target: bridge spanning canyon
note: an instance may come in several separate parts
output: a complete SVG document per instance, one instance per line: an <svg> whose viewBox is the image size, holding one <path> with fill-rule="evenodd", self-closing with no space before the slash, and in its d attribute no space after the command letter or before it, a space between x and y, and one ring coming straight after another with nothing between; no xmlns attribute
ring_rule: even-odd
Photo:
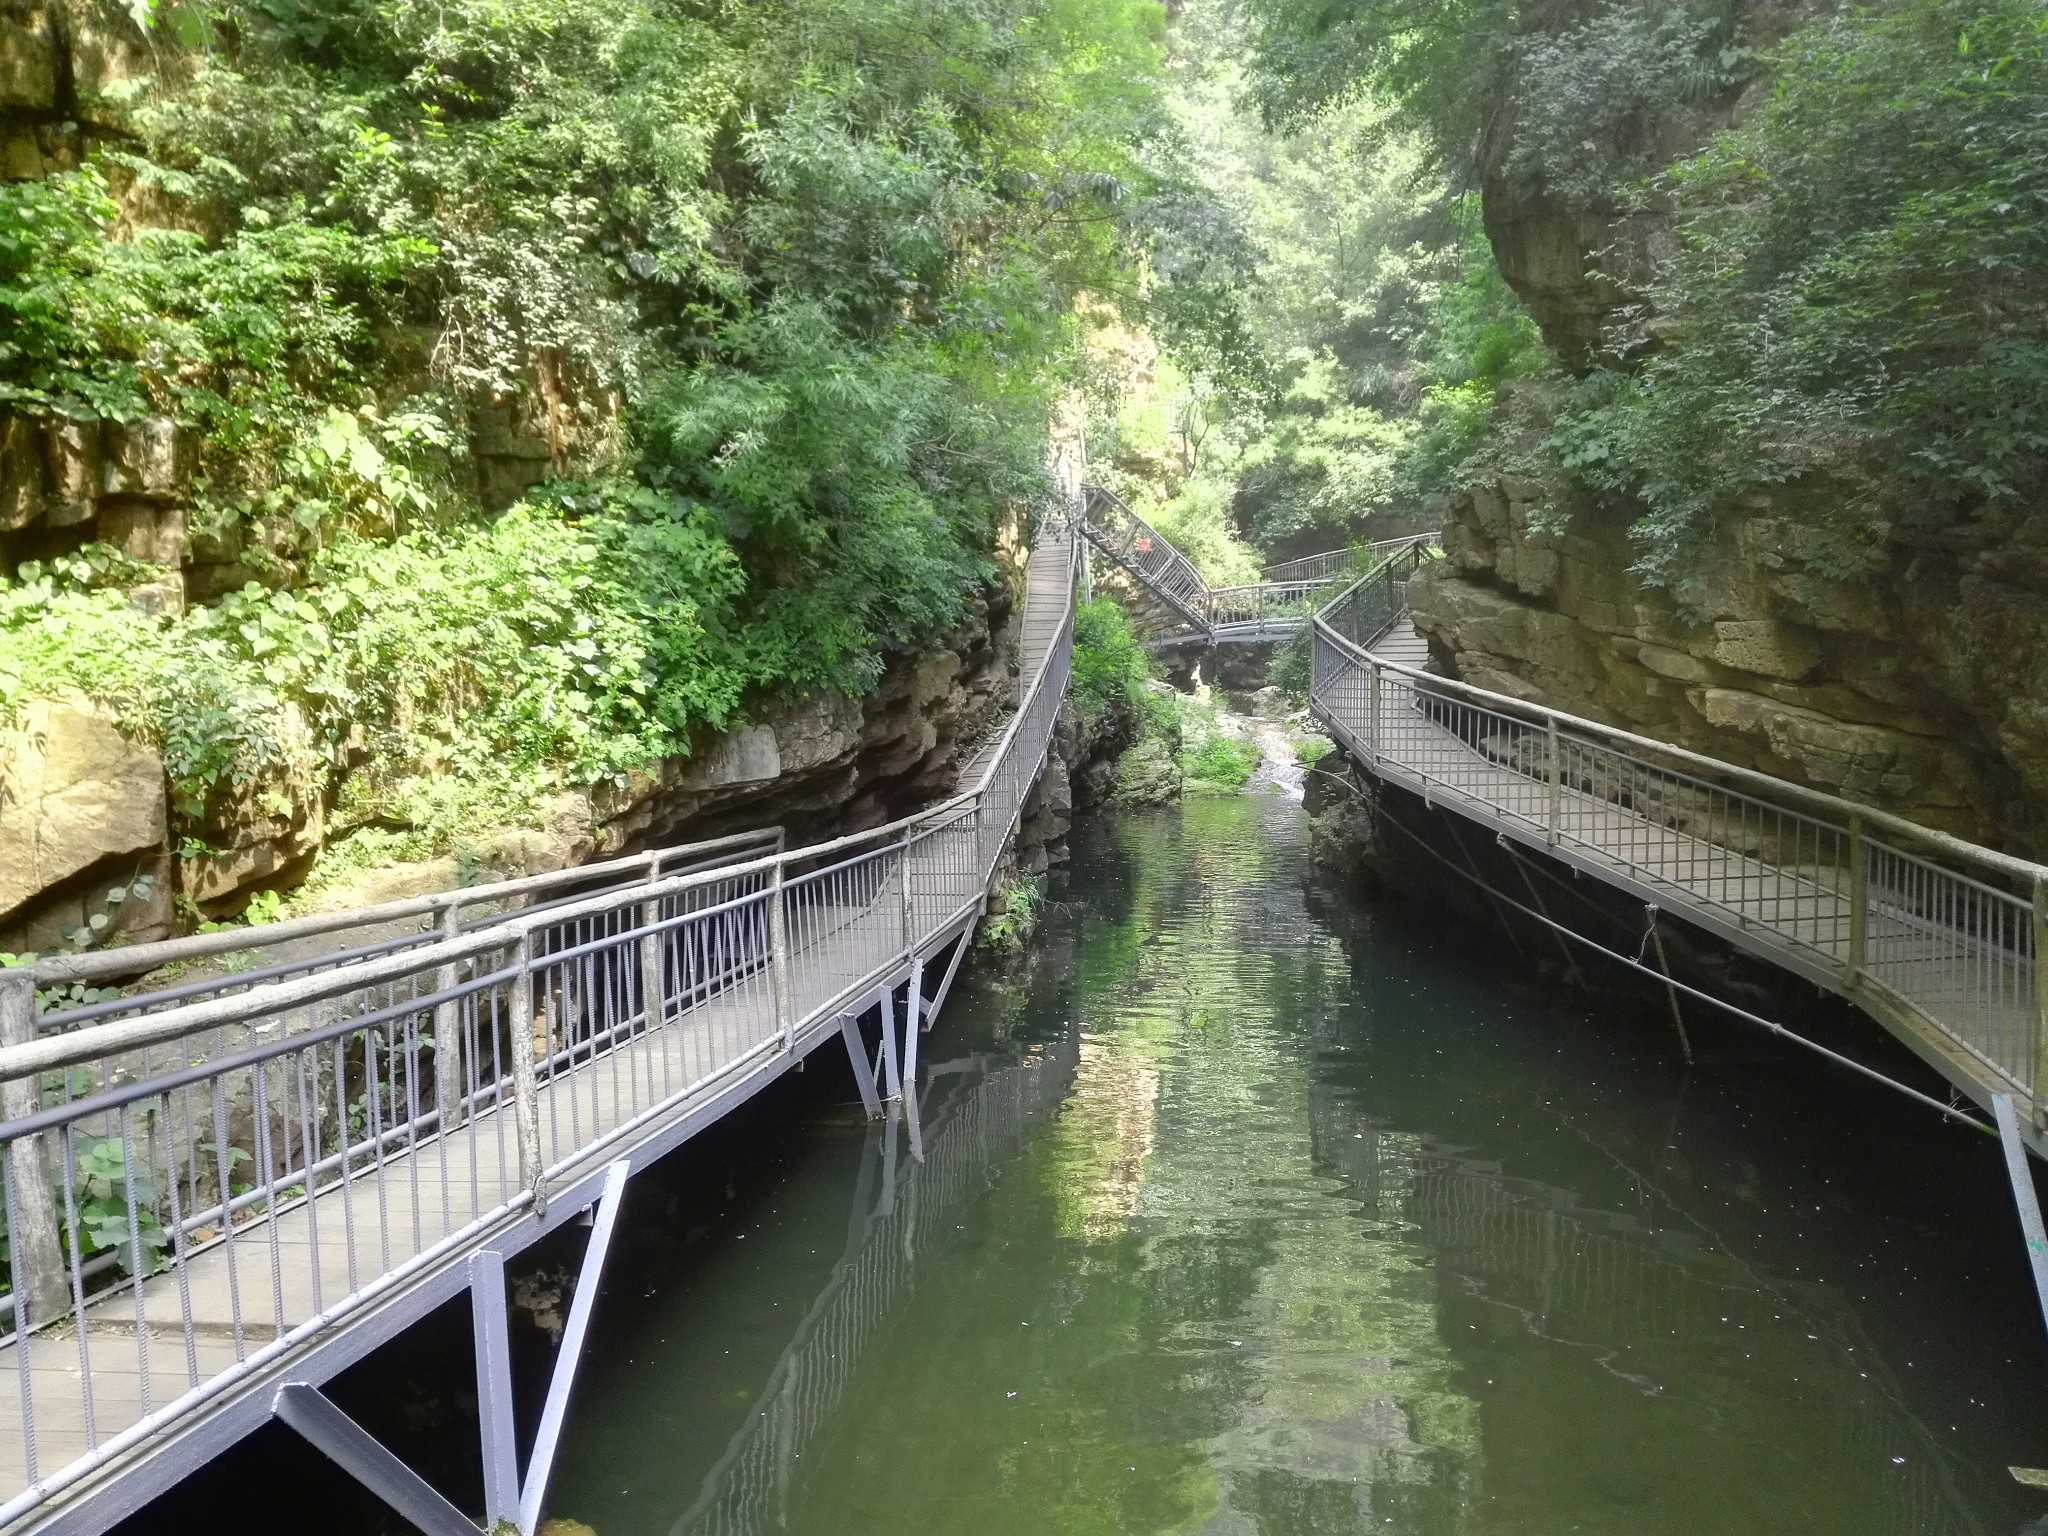
<svg viewBox="0 0 2048 1536"><path fill-rule="evenodd" d="M104 1531L274 1419L290 1425L422 1531L538 1530L626 1182L823 1049L844 1052L868 1115L887 1121L886 1166L858 1199L846 1257L681 1530L757 1529L828 1390L784 1388L843 1374L908 1262L913 1222L937 1220L977 1166L1076 1070L1062 1055L934 1106L933 1083L963 1066L920 1062L921 1037L946 1001L1049 753L1071 670L1074 618L1094 551L1181 620L1187 643L1236 644L1311 635L1311 710L1358 771L1384 790L1485 832L1515 857L1551 862L1859 1007L1949 1082L1956 1099L1934 1107L2002 1133L2033 1263L2048 1265L2023 1149L2048 1147L2048 871L1883 813L1437 674L1405 611L1406 581L1437 553L1427 536L1295 562L1252 587L1211 588L1182 554L1113 496L1068 474L1068 513L1042 528L1028 560L1016 709L970 760L959 792L912 817L848 837L792 849L777 828L274 926L261 964L37 1016L36 990L247 952L247 930L55 959L0 973L0 1075L11 1326L0 1346L0 1531ZM483 1507L463 1510L333 1404L324 1386L464 1291L472 1302ZM523 1458L514 1432L505 1264L572 1222L590 1232L536 1436ZM1440 1157L1421 1161L1409 1203L1433 1222L1505 1229L1527 1216L1511 1182ZM1578 944L1530 886L1526 915ZM1361 1155L1378 1171L1407 1156L1376 1141Z"/></svg>

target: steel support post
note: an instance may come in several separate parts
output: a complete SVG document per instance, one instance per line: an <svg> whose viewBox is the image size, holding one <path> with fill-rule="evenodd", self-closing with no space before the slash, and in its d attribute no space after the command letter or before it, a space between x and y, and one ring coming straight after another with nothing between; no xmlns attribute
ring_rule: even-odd
<svg viewBox="0 0 2048 1536"><path fill-rule="evenodd" d="M1367 744L1369 756L1373 765L1377 766L1381 758L1380 743L1380 728L1381 698L1383 675L1377 660L1368 660L1368 701Z"/></svg>
<svg viewBox="0 0 2048 1536"><path fill-rule="evenodd" d="M2048 1123L2048 875L2037 875L2032 894L2032 956L2033 1008L2035 1024L2035 1066L2032 1085L2036 1123Z"/></svg>
<svg viewBox="0 0 2048 1536"><path fill-rule="evenodd" d="M880 1117L881 1105L871 1065L868 1059L856 1016L842 1013L839 1021L841 1034L867 1117L872 1120Z"/></svg>
<svg viewBox="0 0 2048 1536"><path fill-rule="evenodd" d="M431 1536L478 1536L478 1527L441 1494L310 1384L295 1383L282 1386L273 1402L273 1413L419 1530Z"/></svg>
<svg viewBox="0 0 2048 1536"><path fill-rule="evenodd" d="M1547 717L1547 841L1552 846L1557 846L1561 836L1562 802L1562 762L1560 732L1555 715Z"/></svg>
<svg viewBox="0 0 2048 1536"><path fill-rule="evenodd" d="M1845 955L1845 970L1849 988L1853 991L1863 986L1867 954L1868 906L1867 847L1860 818L1852 816L1849 821L1849 905Z"/></svg>
<svg viewBox="0 0 2048 1536"><path fill-rule="evenodd" d="M651 1031L664 1023L666 1013L662 961L662 935L656 930L661 918L659 898L642 903L641 924L645 932L640 942L639 955L644 1018L647 1029ZM660 878L660 861L658 856L650 860L649 885L657 884Z"/></svg>
<svg viewBox="0 0 2048 1536"><path fill-rule="evenodd" d="M794 1025L789 970L790 965L783 861L779 858L771 869L769 907L771 989L777 1024L786 1052L794 1050Z"/></svg>
<svg viewBox="0 0 2048 1536"><path fill-rule="evenodd" d="M535 1216L544 1215L546 1195L541 1147L535 1058L550 1048L544 1019L537 1019L532 972L534 939L531 928L522 932L517 948L517 971L512 990L512 1015L509 1046L512 1058L515 1125L521 1186L532 1192ZM535 1038L535 1022L541 1022L540 1039Z"/></svg>
<svg viewBox="0 0 2048 1536"><path fill-rule="evenodd" d="M518 1520L520 1488L509 1347L508 1313L503 1258L497 1250L487 1249L471 1255L469 1265L486 1528Z"/></svg>
<svg viewBox="0 0 2048 1536"><path fill-rule="evenodd" d="M583 1260L519 1500L519 1530L529 1535L538 1529L539 1517L558 1448L573 1386L630 1169L623 1158L610 1165Z"/></svg>
<svg viewBox="0 0 2048 1536"><path fill-rule="evenodd" d="M57 1176L49 1132L16 1138L4 1149L11 1177L7 1203L12 1283L25 1306L28 1324L35 1327L67 1312L71 1300L57 1212ZM34 975L27 967L0 971L0 1046L32 1045L37 1037ZM0 1119L18 1120L41 1110L39 1078L34 1075L0 1084Z"/></svg>

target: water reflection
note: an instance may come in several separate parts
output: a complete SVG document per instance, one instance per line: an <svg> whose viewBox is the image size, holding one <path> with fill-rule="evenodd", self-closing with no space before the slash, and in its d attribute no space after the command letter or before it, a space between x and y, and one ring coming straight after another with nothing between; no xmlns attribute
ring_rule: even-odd
<svg viewBox="0 0 2048 1536"><path fill-rule="evenodd" d="M2011 1533L2022 1521L1994 1454L1964 1458L1930 1427L1852 1289L1873 1251L1800 1235L1796 1268L1711 1213L1725 1189L1679 1169L1676 1126L1596 1039L1580 1055L1554 1019L1508 998L1455 954L1304 899L1299 811L1246 798L1096 828L1048 951L1031 980L965 989L933 1042L961 1053L922 1085L922 1164L893 1126L855 1155L821 1151L790 1180L838 1192L749 1232L838 1257L799 1303L776 1307L778 1356L727 1402L710 1473L636 1471L631 1491L599 1506L603 1434L589 1430L564 1504L603 1534L965 1532L986 1536L1145 1532L1304 1536L1371 1531L1430 1536ZM1890 1190L1846 1176L1839 1147L1823 1172L1793 1162L1744 1171L1796 1202L1850 1202L1860 1230L1878 1227ZM703 1341L761 1314L760 1289L791 1269L780 1259L696 1288L685 1335ZM692 1425L719 1422L702 1372L678 1368L645 1391ZM1959 1353L1942 1367L1985 1400L2012 1401L2013 1368ZM1687 1146L1698 1166L1771 1152L1747 1133ZM1959 1262L1942 1277L1962 1310L2002 1306ZM1711 1066L1695 1079L1693 1113L1713 1137ZM1647 1172L1626 1161L1632 1138L1664 1160ZM1568 1126L1546 1071L1570 1083ZM2032 1335L2024 1298L2002 1328Z"/></svg>
<svg viewBox="0 0 2048 1536"><path fill-rule="evenodd" d="M1062 1097L1072 1083L1077 1051L1069 1038L1014 1056L977 1055L926 1068L917 1098L893 1105L866 1140L852 1202L845 1252L768 1376L768 1381L691 1505L671 1526L671 1536L737 1536L786 1529L791 1491L799 1462L838 1406L873 1337L911 1285L921 1238L946 1229L961 1207L983 1191L986 1172Z"/></svg>

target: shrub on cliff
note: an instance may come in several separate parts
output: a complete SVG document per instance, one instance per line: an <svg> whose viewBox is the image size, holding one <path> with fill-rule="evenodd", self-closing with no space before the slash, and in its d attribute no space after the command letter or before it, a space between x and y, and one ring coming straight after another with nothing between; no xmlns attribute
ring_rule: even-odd
<svg viewBox="0 0 2048 1536"><path fill-rule="evenodd" d="M1146 168L1162 16L1145 0L1046 8L1020 1L798 0L788 6L669 6L641 0L453 0L431 6L358 0L147 6L179 67L124 94L128 128L74 169L0 188L0 418L169 419L195 462L176 490L215 567L239 571L229 594L185 615L138 612L119 593L156 576L100 551L32 562L0 585L0 716L37 691L76 685L117 701L131 727L164 747L184 816L218 788L283 764L349 776L340 819L433 830L516 813L547 786L612 778L732 721L748 699L869 686L887 650L932 639L961 622L986 578L996 518L1052 495L1042 466L1046 421L1077 356L1076 292L1128 290L1160 178Z"/></svg>
<svg viewBox="0 0 2048 1536"><path fill-rule="evenodd" d="M1741 497L1787 482L1807 481L1811 563L1841 578L1859 574L1870 548L1895 528L1926 529L1981 507L2039 499L2048 457L2048 74L2048 15L2032 0L1914 0L1895 9L1843 12L1793 36L1778 56L1776 90L1752 122L1715 140L1670 175L1680 208L1682 247L1648 293L1656 350L1633 380L1602 379L1585 389L1557 439L1568 465L1596 485L1639 492L1650 508L1639 529L1643 573L1682 591L1722 510Z"/></svg>

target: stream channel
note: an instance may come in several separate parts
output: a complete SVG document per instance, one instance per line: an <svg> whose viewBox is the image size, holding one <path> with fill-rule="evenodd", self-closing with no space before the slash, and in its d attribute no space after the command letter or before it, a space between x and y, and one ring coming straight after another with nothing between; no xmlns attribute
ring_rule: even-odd
<svg viewBox="0 0 2048 1536"><path fill-rule="evenodd" d="M1697 1067L1681 1066L1663 1015L1523 985L1493 935L1313 882L1301 807L1270 791L1093 819L1076 828L1072 871L1028 961L976 960L926 1043L919 1165L900 1126L892 1184L885 1138L842 1112L766 1113L718 1154L727 1194L687 1240L617 1253L550 1506L608 1536L741 1532L855 1533L1527 1533L1998 1533L2032 1529L2048 1498L2013 1485L2005 1465L2048 1461L2048 1362L1994 1148L1859 1080L1735 1028L1696 1025Z"/></svg>
<svg viewBox="0 0 2048 1536"><path fill-rule="evenodd" d="M611 1536L1093 1536L1097 1533L1714 1536L2048 1536L2048 1501L2005 1469L2048 1464L2048 1357L1995 1144L1765 1035L1692 1012L1693 1068L1682 1064L1665 1010L1562 989L1531 974L1503 938L1401 894L1363 894L1310 873L1307 818L1282 773L1241 794L1082 820L1067 875L1025 956L974 954L923 1048L917 1124L866 1122L836 1051L818 1059L630 1185L548 1504L558 1532ZM467 1304L332 1384L342 1406L472 1509L480 1499ZM275 1424L120 1532L220 1531L223 1508L292 1509L289 1529L354 1536L402 1529L389 1511ZM527 1259L513 1344L528 1435L582 1235L569 1229ZM1916 1064L1875 1028L1819 1007L1795 1024L1925 1086Z"/></svg>

